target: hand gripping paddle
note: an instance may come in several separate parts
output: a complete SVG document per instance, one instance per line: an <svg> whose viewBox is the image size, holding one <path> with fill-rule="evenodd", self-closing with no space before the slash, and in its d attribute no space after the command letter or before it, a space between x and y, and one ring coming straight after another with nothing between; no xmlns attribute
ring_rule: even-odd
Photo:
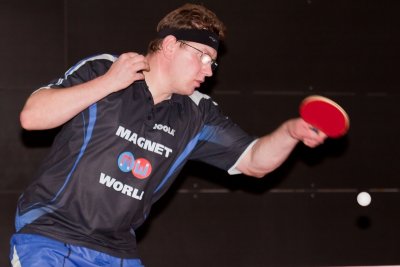
<svg viewBox="0 0 400 267"><path fill-rule="evenodd" d="M346 134L349 128L349 118L347 114L343 108L339 105L333 101L323 96L314 95L305 98L301 103L299 109L300 115L303 119L305 121L311 125L316 132L321 131L331 138L338 138Z"/></svg>

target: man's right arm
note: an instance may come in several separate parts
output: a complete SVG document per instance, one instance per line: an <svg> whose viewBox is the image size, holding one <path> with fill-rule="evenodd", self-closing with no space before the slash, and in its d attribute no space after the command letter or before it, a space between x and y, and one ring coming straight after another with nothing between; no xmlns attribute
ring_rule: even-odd
<svg viewBox="0 0 400 267"><path fill-rule="evenodd" d="M124 53L116 60L105 74L87 82L67 88L54 89L48 88L44 88L32 94L28 99L20 115L20 121L23 128L29 130L41 130L54 128L63 124L94 103L112 93L126 88L135 81L144 79L143 75L140 71L149 69L148 64L144 56L133 53Z"/></svg>

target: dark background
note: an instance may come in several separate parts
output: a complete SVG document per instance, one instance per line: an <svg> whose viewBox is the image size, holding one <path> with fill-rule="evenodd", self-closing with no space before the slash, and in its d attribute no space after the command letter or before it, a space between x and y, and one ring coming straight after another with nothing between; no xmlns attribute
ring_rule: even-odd
<svg viewBox="0 0 400 267"><path fill-rule="evenodd" d="M155 205L149 220L138 232L141 257L147 266L311 266L378 265L399 264L400 214L399 145L397 141L400 131L398 124L399 80L399 1L341 0L266 0L244 1L209 0L201 2L218 14L228 27L228 37L220 58L219 69L203 90L217 101L224 111L246 130L258 136L271 131L286 119L297 116L299 103L306 95L317 94L328 96L342 104L351 118L351 130L345 138L329 140L321 147L311 150L300 144L281 168L261 180L243 176L229 176L219 170L197 163L188 164L170 192ZM113 1L77 0L56 1L52 0L0 0L0 112L2 127L0 131L1 174L0 197L1 222L0 266L8 266L8 240L13 231L13 219L17 199L48 150L55 131L27 132L20 128L18 117L25 100L33 90L64 73L68 67L85 57L100 53L145 52L149 40L154 37L157 22L168 12L184 3L180 1L151 1L117 0ZM356 201L357 192L367 190L373 198L370 207L360 207Z"/></svg>

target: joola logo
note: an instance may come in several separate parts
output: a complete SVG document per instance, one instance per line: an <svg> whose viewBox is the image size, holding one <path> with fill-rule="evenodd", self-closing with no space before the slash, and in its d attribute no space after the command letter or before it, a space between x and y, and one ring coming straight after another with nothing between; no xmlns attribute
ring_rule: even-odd
<svg viewBox="0 0 400 267"><path fill-rule="evenodd" d="M160 130L161 130L173 136L174 136L175 130L170 128L169 126L159 124L155 124L153 128L153 129Z"/></svg>
<svg viewBox="0 0 400 267"><path fill-rule="evenodd" d="M101 172L99 180L99 183L116 191L121 193L138 200L142 200L144 193L144 191L142 191L129 185L123 183Z"/></svg>

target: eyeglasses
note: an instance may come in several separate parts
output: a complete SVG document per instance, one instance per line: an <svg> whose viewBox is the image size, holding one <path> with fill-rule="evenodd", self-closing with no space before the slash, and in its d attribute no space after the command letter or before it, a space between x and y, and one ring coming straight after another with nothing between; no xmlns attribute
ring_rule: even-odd
<svg viewBox="0 0 400 267"><path fill-rule="evenodd" d="M182 41L178 41L181 43L187 46L192 48L201 53L200 58L201 61L203 65L211 64L211 69L214 70L216 69L218 65L216 61L212 59L212 57L208 54L193 46L188 44L188 43Z"/></svg>

